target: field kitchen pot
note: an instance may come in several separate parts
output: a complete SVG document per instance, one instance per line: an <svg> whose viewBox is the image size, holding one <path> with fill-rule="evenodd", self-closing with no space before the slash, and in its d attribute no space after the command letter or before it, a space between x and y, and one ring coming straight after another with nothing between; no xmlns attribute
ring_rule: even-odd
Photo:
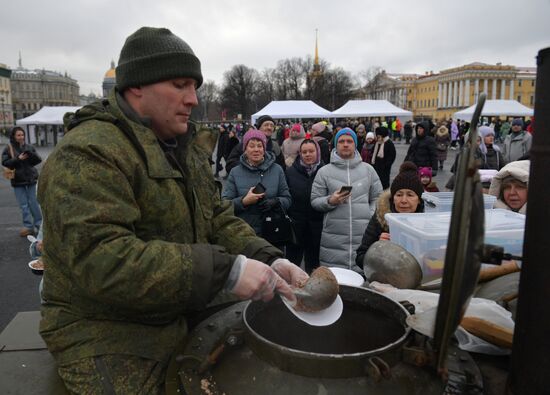
<svg viewBox="0 0 550 395"><path fill-rule="evenodd" d="M370 289L340 285L340 294L344 303L344 311L339 321L327 327L309 326L292 315L278 297L269 302L241 302L218 312L200 323L191 333L188 341L171 361L167 377L167 393L210 394L391 394L441 394L446 386L432 370L404 361L404 351L417 335L404 323L409 313L404 306ZM477 368L467 353L454 348L449 355L465 366L478 377ZM457 364L451 363L451 376L460 369Z"/></svg>

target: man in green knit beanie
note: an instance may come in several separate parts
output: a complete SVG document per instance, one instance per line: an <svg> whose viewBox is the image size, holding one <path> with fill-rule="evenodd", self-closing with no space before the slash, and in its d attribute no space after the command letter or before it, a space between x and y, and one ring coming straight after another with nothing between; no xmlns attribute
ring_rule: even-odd
<svg viewBox="0 0 550 395"><path fill-rule="evenodd" d="M295 300L289 285L305 281L308 277L299 267L282 258L283 253L258 236L245 222L234 216L231 203L222 201L208 162L210 153L198 141L194 123L189 121L192 108L198 105L196 91L203 81L200 62L189 45L167 29L143 27L128 37L122 49L116 71L116 85L107 99L84 107L66 118L67 134L49 157L41 175L38 194L44 216L44 262L47 269L44 277L42 317L40 333L57 362L59 374L70 393L141 393L154 394L163 392L167 363L187 333L186 315L203 310L216 297L225 292L238 299L270 300L276 292Z"/></svg>

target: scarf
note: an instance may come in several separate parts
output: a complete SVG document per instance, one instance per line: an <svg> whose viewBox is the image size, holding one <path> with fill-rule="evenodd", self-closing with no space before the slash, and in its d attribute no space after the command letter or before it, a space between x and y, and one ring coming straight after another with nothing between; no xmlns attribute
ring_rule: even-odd
<svg viewBox="0 0 550 395"><path fill-rule="evenodd" d="M389 136L385 136L387 137L384 137L381 143L377 141L375 145L373 155L370 163L374 165L377 157L383 159L384 157L384 146L385 142L389 140Z"/></svg>
<svg viewBox="0 0 550 395"><path fill-rule="evenodd" d="M310 176L314 173L319 166L321 161L320 148L319 144L313 139L309 140L306 141L310 142L313 142L315 146L316 150L317 158L316 162L310 165L305 164L302 159L302 157L300 153L298 154L299 158L299 163L305 170L309 177ZM300 147L301 149L301 144Z"/></svg>

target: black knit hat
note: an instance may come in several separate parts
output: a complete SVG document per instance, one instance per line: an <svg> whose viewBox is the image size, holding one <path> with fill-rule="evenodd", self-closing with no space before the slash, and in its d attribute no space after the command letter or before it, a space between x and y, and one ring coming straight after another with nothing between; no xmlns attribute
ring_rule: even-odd
<svg viewBox="0 0 550 395"><path fill-rule="evenodd" d="M388 128L381 126L377 128L376 127L375 134L378 135L379 135L383 137L387 137L389 134Z"/></svg>
<svg viewBox="0 0 550 395"><path fill-rule="evenodd" d="M194 78L197 82L197 88L201 85L203 81L200 62L189 45L166 28L160 28L142 27L127 38L120 54L118 65L116 69L116 87L121 91L127 88L141 86L176 78Z"/></svg>
<svg viewBox="0 0 550 395"><path fill-rule="evenodd" d="M256 123L257 129L260 129L262 124L267 121L270 121L274 123L274 121L272 117L268 115L263 115L258 118Z"/></svg>
<svg viewBox="0 0 550 395"><path fill-rule="evenodd" d="M390 187L391 193L392 198L398 190L403 189L409 189L415 192L420 199L424 191L424 188L419 178L417 166L413 162L407 161L402 163L400 167L398 175L394 179Z"/></svg>

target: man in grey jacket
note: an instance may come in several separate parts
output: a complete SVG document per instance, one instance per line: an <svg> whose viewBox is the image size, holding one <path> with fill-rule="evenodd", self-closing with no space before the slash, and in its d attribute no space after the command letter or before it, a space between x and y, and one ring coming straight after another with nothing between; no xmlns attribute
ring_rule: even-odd
<svg viewBox="0 0 550 395"><path fill-rule="evenodd" d="M379 178L372 166L362 161L360 154L356 149L357 145L357 136L350 128L344 128L337 133L335 139L335 148L332 152L330 163L319 170L313 183L311 195L311 203L313 208L324 213L323 230L321 239L320 258L320 265L340 267L361 272L360 268L355 264L355 255L366 227L375 210L376 201L383 189Z"/></svg>
<svg viewBox="0 0 550 395"><path fill-rule="evenodd" d="M527 131L523 130L523 119L517 118L512 121L511 131L506 137L504 141L502 153L505 161L508 163L522 159L526 159L526 155L528 155L532 144L532 136Z"/></svg>

